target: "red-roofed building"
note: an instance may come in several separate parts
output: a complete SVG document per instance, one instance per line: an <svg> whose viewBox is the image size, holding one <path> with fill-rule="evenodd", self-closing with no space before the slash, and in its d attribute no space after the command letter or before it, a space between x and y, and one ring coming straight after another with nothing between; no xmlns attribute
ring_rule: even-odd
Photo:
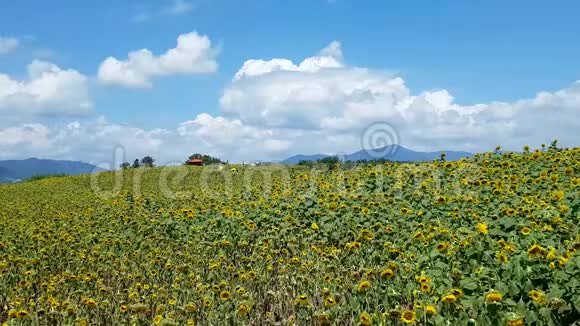
<svg viewBox="0 0 580 326"><path fill-rule="evenodd" d="M203 164L203 160L197 159L192 159L186 162L187 165L202 166Z"/></svg>

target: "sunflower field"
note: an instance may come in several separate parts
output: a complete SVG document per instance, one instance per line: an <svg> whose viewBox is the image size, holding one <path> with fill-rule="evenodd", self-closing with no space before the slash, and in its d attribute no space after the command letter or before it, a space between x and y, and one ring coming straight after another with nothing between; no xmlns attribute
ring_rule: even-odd
<svg viewBox="0 0 580 326"><path fill-rule="evenodd" d="M359 164L347 167L339 164L330 169L293 166L173 167L133 169L70 177L60 177L0 186L0 325L512 325L571 325L580 320L580 236L578 231L580 211L580 149L551 148L515 153L488 152L467 160L412 163Z"/></svg>

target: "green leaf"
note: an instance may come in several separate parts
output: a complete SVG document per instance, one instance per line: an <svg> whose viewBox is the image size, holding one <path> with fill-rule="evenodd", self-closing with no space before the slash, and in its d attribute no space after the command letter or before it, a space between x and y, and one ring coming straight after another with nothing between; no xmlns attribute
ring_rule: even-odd
<svg viewBox="0 0 580 326"><path fill-rule="evenodd" d="M545 318L548 319L550 318L551 312L548 308L544 307L540 309L539 312L540 315Z"/></svg>
<svg viewBox="0 0 580 326"><path fill-rule="evenodd" d="M465 279L465 280L460 281L460 284L462 288L470 290L474 290L478 288L478 286L473 280L469 279Z"/></svg>
<svg viewBox="0 0 580 326"><path fill-rule="evenodd" d="M538 316L536 312L532 311L527 311L525 315L526 317L526 323L530 324L536 322L538 320Z"/></svg>
<svg viewBox="0 0 580 326"><path fill-rule="evenodd" d="M554 273L554 275L555 277L560 279L564 281L568 281L569 280L569 276L566 272L562 271L558 271Z"/></svg>
<svg viewBox="0 0 580 326"><path fill-rule="evenodd" d="M580 296L577 296L573 302L574 306L579 313L580 313Z"/></svg>
<svg viewBox="0 0 580 326"><path fill-rule="evenodd" d="M440 326L447 325L445 318L439 315L438 315L434 317L434 321L435 325Z"/></svg>

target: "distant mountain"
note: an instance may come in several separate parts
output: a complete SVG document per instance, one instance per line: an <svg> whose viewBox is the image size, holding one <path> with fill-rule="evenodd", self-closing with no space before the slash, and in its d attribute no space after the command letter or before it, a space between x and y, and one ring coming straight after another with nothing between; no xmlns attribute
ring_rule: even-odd
<svg viewBox="0 0 580 326"><path fill-rule="evenodd" d="M362 150L340 157L339 158L345 161L372 160L374 159L383 158L391 161L408 162L412 162L431 161L440 158L442 152L446 154L446 160L458 160L462 158L472 157L475 154L462 151L446 151L426 152L414 151L399 145L390 145L385 147L373 150L372 151ZM315 161L333 155L319 154L313 155L296 155L283 160L282 163L287 164L297 164L300 160L311 161Z"/></svg>
<svg viewBox="0 0 580 326"><path fill-rule="evenodd" d="M281 163L286 164L296 164L300 162L301 161L316 161L323 158L330 156L331 155L320 154L317 154L313 155L295 155L288 158L282 161Z"/></svg>
<svg viewBox="0 0 580 326"><path fill-rule="evenodd" d="M0 161L0 183L7 183L25 180L36 175L46 175L61 174L72 175L85 174L102 171L103 170L91 164L82 162L42 159L31 158L24 160L12 160Z"/></svg>

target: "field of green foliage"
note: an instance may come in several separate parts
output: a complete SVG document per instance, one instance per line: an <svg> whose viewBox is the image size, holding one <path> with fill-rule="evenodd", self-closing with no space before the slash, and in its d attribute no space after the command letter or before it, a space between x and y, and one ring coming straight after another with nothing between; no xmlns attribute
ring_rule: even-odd
<svg viewBox="0 0 580 326"><path fill-rule="evenodd" d="M492 152L461 161L371 165L303 167L269 166L143 168L81 176L44 178L33 182L0 186L0 325L451 325L570 325L580 319L579 150L551 148L517 154Z"/></svg>

